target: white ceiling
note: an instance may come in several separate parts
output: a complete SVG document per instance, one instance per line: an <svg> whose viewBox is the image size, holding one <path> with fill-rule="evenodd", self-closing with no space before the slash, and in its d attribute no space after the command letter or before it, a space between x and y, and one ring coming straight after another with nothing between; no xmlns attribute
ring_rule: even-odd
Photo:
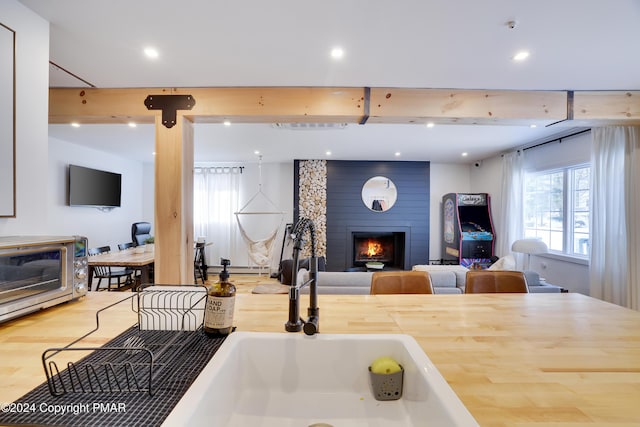
<svg viewBox="0 0 640 427"><path fill-rule="evenodd" d="M80 87L89 84L99 87L315 86L398 87L476 89L571 90L640 90L640 56L637 52L640 35L640 1L526 0L453 1L411 0L392 2L385 0L327 0L318 2L294 0L184 0L180 2L161 0L19 0L51 23L50 60L59 67L51 66L51 87ZM196 124L196 161L255 161L254 149L261 150L265 161L285 161L297 158L327 158L325 152L331 149L333 159L393 159L395 150L401 152L400 160L428 160L440 162L470 162L568 130L562 124L546 128L443 125L428 129L423 125L350 125L341 130L281 130L269 125L242 125ZM116 151L147 162L152 160L154 133L152 126L96 125L74 128L64 125L51 125L49 135L68 141ZM160 57L152 61L143 56L143 49L152 46L159 50ZM530 52L529 60L517 63L510 58L523 48ZM338 45L346 52L341 61L331 60L329 52ZM516 21L513 29L506 23Z"/></svg>

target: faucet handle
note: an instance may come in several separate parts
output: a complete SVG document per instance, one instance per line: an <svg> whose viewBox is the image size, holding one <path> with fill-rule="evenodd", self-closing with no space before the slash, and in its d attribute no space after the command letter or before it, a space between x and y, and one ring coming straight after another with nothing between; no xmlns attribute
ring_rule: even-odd
<svg viewBox="0 0 640 427"><path fill-rule="evenodd" d="M303 330L306 335L313 335L319 332L319 309L316 309L316 313L312 315L311 314L305 323L304 322Z"/></svg>

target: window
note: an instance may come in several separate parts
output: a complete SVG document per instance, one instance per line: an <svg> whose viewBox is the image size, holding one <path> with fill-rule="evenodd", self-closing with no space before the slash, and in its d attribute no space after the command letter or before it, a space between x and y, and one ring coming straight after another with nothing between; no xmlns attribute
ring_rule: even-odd
<svg viewBox="0 0 640 427"><path fill-rule="evenodd" d="M524 210L525 220L524 228L525 237L539 237L548 245L550 252L554 252L577 257L587 257L589 249L589 223L590 165L580 165L570 167L525 174Z"/></svg>

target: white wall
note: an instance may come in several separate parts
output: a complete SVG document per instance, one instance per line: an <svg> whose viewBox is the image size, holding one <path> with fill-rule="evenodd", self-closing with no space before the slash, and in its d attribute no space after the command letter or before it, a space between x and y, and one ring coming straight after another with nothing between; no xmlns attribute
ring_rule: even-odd
<svg viewBox="0 0 640 427"><path fill-rule="evenodd" d="M545 278L547 282L564 287L571 292L575 292L590 295L589 274L588 262L573 261L567 258L557 258L552 255L545 255L537 256L531 255L531 269L539 273L541 277Z"/></svg>
<svg viewBox="0 0 640 427"><path fill-rule="evenodd" d="M591 134L589 132L567 138L563 138L561 142L555 142L532 148L524 151L524 161L525 167L528 171L545 170L556 168L569 165L577 165L590 162L591 150Z"/></svg>
<svg viewBox="0 0 640 427"><path fill-rule="evenodd" d="M480 166L470 165L470 169L471 193L488 193L490 197L490 210L495 232L502 220L500 212L502 200L501 194L502 178L502 156L486 159L481 162ZM498 234L496 239L501 239ZM495 254L501 256L506 254Z"/></svg>
<svg viewBox="0 0 640 427"><path fill-rule="evenodd" d="M142 166L142 193L141 197L142 201L142 213L140 217L140 221L146 221L152 224L151 235L156 235L153 227L155 218L155 168L153 163L144 163Z"/></svg>
<svg viewBox="0 0 640 427"><path fill-rule="evenodd" d="M16 33L16 194L17 199L16 218L0 218L0 235L47 234L47 206L42 200L46 200L49 186L47 181L48 123L48 72L49 50L49 24L44 20L15 0L3 0L0 4L0 22L12 28Z"/></svg>
<svg viewBox="0 0 640 427"><path fill-rule="evenodd" d="M275 238L271 256L272 260L278 261L285 225L293 222L293 177L294 165L292 161L287 163L262 163L261 169L258 163L245 164L240 193L240 202L242 207L258 191L260 179L260 168L262 172L262 191L278 208L285 212L281 219L280 230ZM244 241L237 246L241 252L237 257L236 265L253 265L249 260L246 243ZM263 219L267 225L269 230L273 230L280 217ZM277 270L277 261L271 265L273 270ZM258 222L255 217L254 223Z"/></svg>
<svg viewBox="0 0 640 427"><path fill-rule="evenodd" d="M471 191L470 170L469 165L436 163L430 163L430 230L429 257L432 261L442 258L442 236L443 232L442 217L442 198L445 194L452 193L462 193Z"/></svg>
<svg viewBox="0 0 640 427"><path fill-rule="evenodd" d="M153 217L143 217L143 168L141 163L122 157L62 141L51 137L49 143L49 153L48 174L49 190L45 205L48 205L47 233L55 235L82 235L87 237L90 247L109 245L116 251L118 243L131 242L131 223L138 221L146 221L153 222ZM122 174L122 184L121 207L104 212L92 207L72 207L67 205L68 169L69 164L77 165Z"/></svg>

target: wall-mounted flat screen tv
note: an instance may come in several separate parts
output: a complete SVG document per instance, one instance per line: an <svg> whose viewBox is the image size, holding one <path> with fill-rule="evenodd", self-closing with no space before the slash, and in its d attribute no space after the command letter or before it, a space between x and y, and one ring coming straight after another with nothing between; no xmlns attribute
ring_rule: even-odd
<svg viewBox="0 0 640 427"><path fill-rule="evenodd" d="M69 190L68 195L69 206L119 207L121 206L121 174L110 172L74 165L69 165Z"/></svg>

